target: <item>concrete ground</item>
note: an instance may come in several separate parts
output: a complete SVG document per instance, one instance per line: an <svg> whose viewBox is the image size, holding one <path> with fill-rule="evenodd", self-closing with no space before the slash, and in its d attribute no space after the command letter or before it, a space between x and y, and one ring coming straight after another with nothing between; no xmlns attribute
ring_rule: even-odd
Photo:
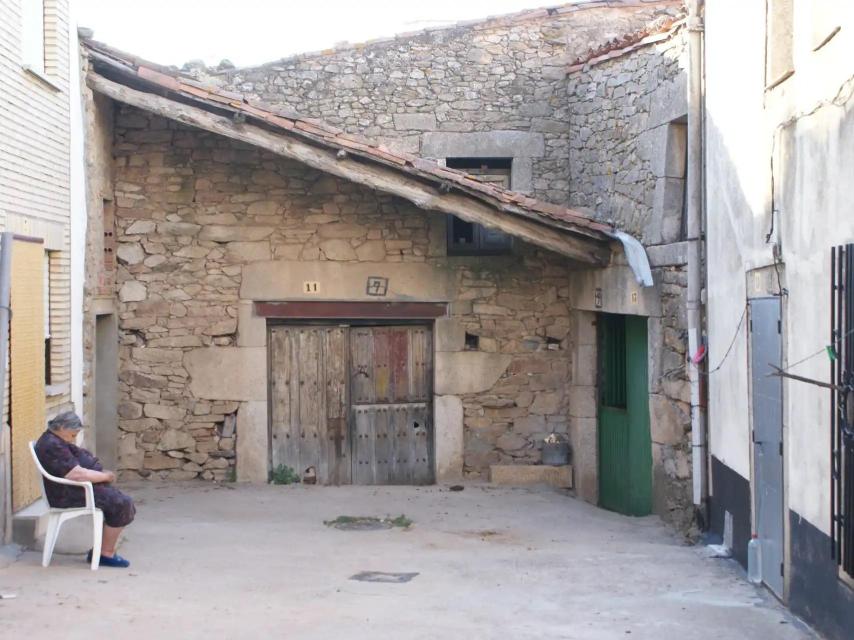
<svg viewBox="0 0 854 640"><path fill-rule="evenodd" d="M138 503L137 517L120 551L133 562L130 569L89 571L81 556L56 556L50 568L41 569L39 553L27 552L0 573L0 593L17 593L17 599L0 600L0 629L4 638L55 638L190 639L196 638L379 639L585 639L796 639L817 637L762 590L750 585L732 561L706 558L700 548L686 546L654 518L632 519L605 512L554 490L468 486L460 493L441 487L304 487L183 484L129 486ZM402 514L415 521L410 530L340 531L322 523L339 515L381 516ZM361 571L418 572L409 583L367 583L349 579Z"/></svg>

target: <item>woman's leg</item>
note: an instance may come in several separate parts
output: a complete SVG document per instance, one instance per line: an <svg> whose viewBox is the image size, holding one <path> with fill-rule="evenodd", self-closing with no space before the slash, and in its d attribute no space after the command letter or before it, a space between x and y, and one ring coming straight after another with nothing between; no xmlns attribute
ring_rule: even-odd
<svg viewBox="0 0 854 640"><path fill-rule="evenodd" d="M135 508L131 498L114 487L99 485L95 485L95 505L104 511L104 523L101 556L114 557L118 540L123 529L133 520L135 513Z"/></svg>
<svg viewBox="0 0 854 640"><path fill-rule="evenodd" d="M112 527L104 524L103 529L103 534L101 555L107 557L114 557L116 546L120 535L124 527Z"/></svg>

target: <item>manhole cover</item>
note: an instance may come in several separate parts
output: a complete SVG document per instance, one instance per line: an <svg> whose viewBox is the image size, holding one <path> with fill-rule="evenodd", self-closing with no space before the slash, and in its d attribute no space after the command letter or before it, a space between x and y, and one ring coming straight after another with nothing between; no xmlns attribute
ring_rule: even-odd
<svg viewBox="0 0 854 640"><path fill-rule="evenodd" d="M357 581L383 583L406 583L410 581L419 574L416 572L406 573L373 572L365 571L354 575L349 579Z"/></svg>

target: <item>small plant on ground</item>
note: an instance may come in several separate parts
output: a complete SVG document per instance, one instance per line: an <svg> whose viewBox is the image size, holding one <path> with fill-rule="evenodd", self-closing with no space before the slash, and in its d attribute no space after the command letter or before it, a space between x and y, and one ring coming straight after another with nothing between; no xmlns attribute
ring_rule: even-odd
<svg viewBox="0 0 854 640"><path fill-rule="evenodd" d="M409 528L413 523L413 521L404 515L402 514L397 517L390 520L390 523L395 527L405 528Z"/></svg>
<svg viewBox="0 0 854 640"><path fill-rule="evenodd" d="M377 528L369 525L382 525L378 528L389 528L398 527L404 529L408 529L414 522L410 519L403 514L394 518L389 517L381 518L366 516L350 516L342 515L332 520L324 521L324 525L328 526L348 529L351 528L356 529L364 527L367 528Z"/></svg>
<svg viewBox="0 0 854 640"><path fill-rule="evenodd" d="M269 482L273 484L280 485L296 484L300 482L300 475L293 469L286 465L280 464L275 469L270 472Z"/></svg>

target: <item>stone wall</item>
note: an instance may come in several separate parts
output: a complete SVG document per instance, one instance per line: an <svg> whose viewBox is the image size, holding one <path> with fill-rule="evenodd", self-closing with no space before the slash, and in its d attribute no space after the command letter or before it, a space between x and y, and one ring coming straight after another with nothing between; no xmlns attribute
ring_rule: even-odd
<svg viewBox="0 0 854 640"><path fill-rule="evenodd" d="M647 46L622 57L592 65L568 76L568 103L570 142L570 206L584 208L601 220L614 222L619 228L635 236L647 247L683 240L682 217L682 200L685 170L685 118L687 110L686 70L687 48L681 32L664 42Z"/></svg>
<svg viewBox="0 0 854 640"><path fill-rule="evenodd" d="M568 201L568 112L565 91L566 68L570 61L589 47L639 28L665 8L628 2L636 6L612 7L563 6L554 9L403 35L399 37L289 58L260 67L223 71L193 69L197 74L235 91L255 96L270 104L287 107L402 150L425 156L513 157L523 175L514 175L512 188L531 192L543 199L563 204ZM523 140L507 134L526 134Z"/></svg>
<svg viewBox="0 0 854 640"><path fill-rule="evenodd" d="M112 213L113 201L112 164L113 102L95 94L84 85L85 160L87 165L86 204L88 215L86 229L86 251L84 259L83 340L83 406L77 408L86 423L92 425L96 416L95 377L96 349L96 318L98 314L114 312L115 249ZM94 434L90 433L86 442L87 447L95 449ZM110 462L114 456L107 456L105 462Z"/></svg>
<svg viewBox="0 0 854 640"><path fill-rule="evenodd" d="M329 273L328 295L338 299L354 273L415 274L403 295L435 298L436 283L449 282L450 317L436 323L436 394L445 416L449 399L457 398L463 409L459 431L466 474L480 476L489 463L539 459L539 444L548 431L567 431L569 350L568 267L561 257L519 244L512 255L476 258L445 256L445 217L246 146L123 106L115 116L114 157L120 341L120 468L125 475L220 478L231 475L247 410L259 411L259 445L266 448L266 389L254 389L252 399L230 390L215 398L201 391L202 377L242 376L242 372L225 370L191 374L200 354L225 354L234 362L257 362L256 352L267 337L263 326L248 318L251 300L283 299L282 288L293 286L300 269ZM364 279L350 290L355 299L364 295ZM252 477L266 477L266 467Z"/></svg>
<svg viewBox="0 0 854 640"><path fill-rule="evenodd" d="M570 203L635 236L647 247L656 286L655 310L650 311L650 417L653 446L654 499L655 511L684 531L690 528L694 519L691 490L690 397L686 366L687 332L686 305L687 270L685 257L683 203L686 155L685 118L687 111L686 71L687 51L683 32L678 32L670 38L598 64L590 64L568 76L568 100L570 143ZM613 284L591 283L573 304L586 309L594 286L603 286L605 310L620 313L639 313L636 305Z"/></svg>

